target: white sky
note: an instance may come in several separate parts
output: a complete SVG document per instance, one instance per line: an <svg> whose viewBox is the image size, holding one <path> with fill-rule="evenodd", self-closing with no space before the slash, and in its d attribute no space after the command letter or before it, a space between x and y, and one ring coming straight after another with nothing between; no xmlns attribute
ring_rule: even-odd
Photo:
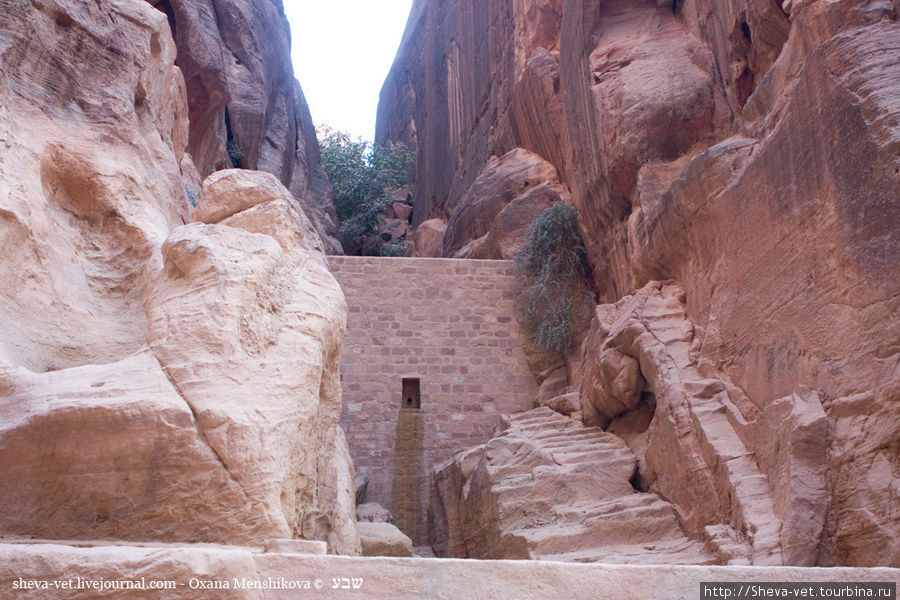
<svg viewBox="0 0 900 600"><path fill-rule="evenodd" d="M380 90L393 62L411 9L412 0L283 0L284 8L292 29L292 55L294 72L301 84L316 125L327 125L368 141L374 140L376 113Z"/></svg>

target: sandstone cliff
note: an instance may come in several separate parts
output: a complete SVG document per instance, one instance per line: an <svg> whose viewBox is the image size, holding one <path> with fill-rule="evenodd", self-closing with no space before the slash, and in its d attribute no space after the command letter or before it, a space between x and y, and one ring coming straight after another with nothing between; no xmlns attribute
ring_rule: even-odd
<svg viewBox="0 0 900 600"><path fill-rule="evenodd" d="M0 371L0 535L60 539L212 542L259 545L268 538L326 539L332 552L357 554L352 468L338 420L340 409L338 363L346 311L341 290L328 271L322 241L292 195L273 174L229 169L209 176L200 189L188 149L200 150L201 171L221 166L203 152L213 139L189 123L189 100L166 15L141 0L48 0L26 3L1 0L0 9L0 207ZM274 166L277 160L248 144L254 166ZM291 157L282 159L281 182L291 170L296 137L287 126ZM243 7L274 7L269 3L246 3Z"/></svg>
<svg viewBox="0 0 900 600"><path fill-rule="evenodd" d="M290 56L290 32L281 1L215 0L146 0L166 14L178 53L176 63L182 70L186 84L190 123L188 148L201 178L221 169L233 167L266 171L274 174L292 193L312 221L330 254L343 253L337 237L337 218L332 202L330 185L321 165L314 127L302 89L294 77Z"/></svg>
<svg viewBox="0 0 900 600"><path fill-rule="evenodd" d="M393 69L382 91L377 142L401 140L418 150L414 224L421 227L416 255L508 257L536 209L552 197L575 204L602 303L589 338L568 363L535 360L544 402L561 393L577 391L589 423L616 429L638 455L641 485L675 504L683 529L725 560L738 555L786 564L900 565L900 380L897 369L900 333L900 103L900 29L897 3L875 0L766 2L754 0L502 0L487 2L417 0ZM815 483L805 492L794 487L800 479ZM658 326L669 336L652 343ZM635 319L619 331L613 323Z"/></svg>

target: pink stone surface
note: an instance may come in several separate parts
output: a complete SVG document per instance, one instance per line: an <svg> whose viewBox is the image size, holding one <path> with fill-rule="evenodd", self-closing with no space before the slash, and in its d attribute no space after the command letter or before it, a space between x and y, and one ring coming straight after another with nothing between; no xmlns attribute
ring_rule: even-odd
<svg viewBox="0 0 900 600"><path fill-rule="evenodd" d="M429 469L463 449L486 442L500 422L500 415L532 409L537 385L526 364L515 319L512 294L514 267L510 261L329 257L330 267L345 293L348 306L348 320L341 367L344 407L341 419L356 467L369 473L367 499L391 510L399 527L417 543L427 534L427 492L430 488ZM412 447L397 445L403 378L420 378L421 409L409 419L420 432L420 442ZM396 497L395 475L414 478L418 498ZM414 502L415 523L406 523L397 503Z"/></svg>

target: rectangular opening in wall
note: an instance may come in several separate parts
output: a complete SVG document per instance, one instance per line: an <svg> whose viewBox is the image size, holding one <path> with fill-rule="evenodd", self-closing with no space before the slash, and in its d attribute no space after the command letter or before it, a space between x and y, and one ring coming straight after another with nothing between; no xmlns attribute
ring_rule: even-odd
<svg viewBox="0 0 900 600"><path fill-rule="evenodd" d="M401 408L408 409L421 409L420 383L420 378L402 378L402 389Z"/></svg>

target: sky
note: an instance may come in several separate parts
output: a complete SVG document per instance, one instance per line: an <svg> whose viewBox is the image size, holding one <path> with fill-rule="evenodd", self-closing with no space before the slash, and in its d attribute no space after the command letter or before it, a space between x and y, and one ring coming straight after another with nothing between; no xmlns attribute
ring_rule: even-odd
<svg viewBox="0 0 900 600"><path fill-rule="evenodd" d="M411 0L284 0L283 5L292 30L292 57L295 76L300 81L316 126L326 125L367 141L374 140L376 115L380 91L397 51L412 4Z"/></svg>

